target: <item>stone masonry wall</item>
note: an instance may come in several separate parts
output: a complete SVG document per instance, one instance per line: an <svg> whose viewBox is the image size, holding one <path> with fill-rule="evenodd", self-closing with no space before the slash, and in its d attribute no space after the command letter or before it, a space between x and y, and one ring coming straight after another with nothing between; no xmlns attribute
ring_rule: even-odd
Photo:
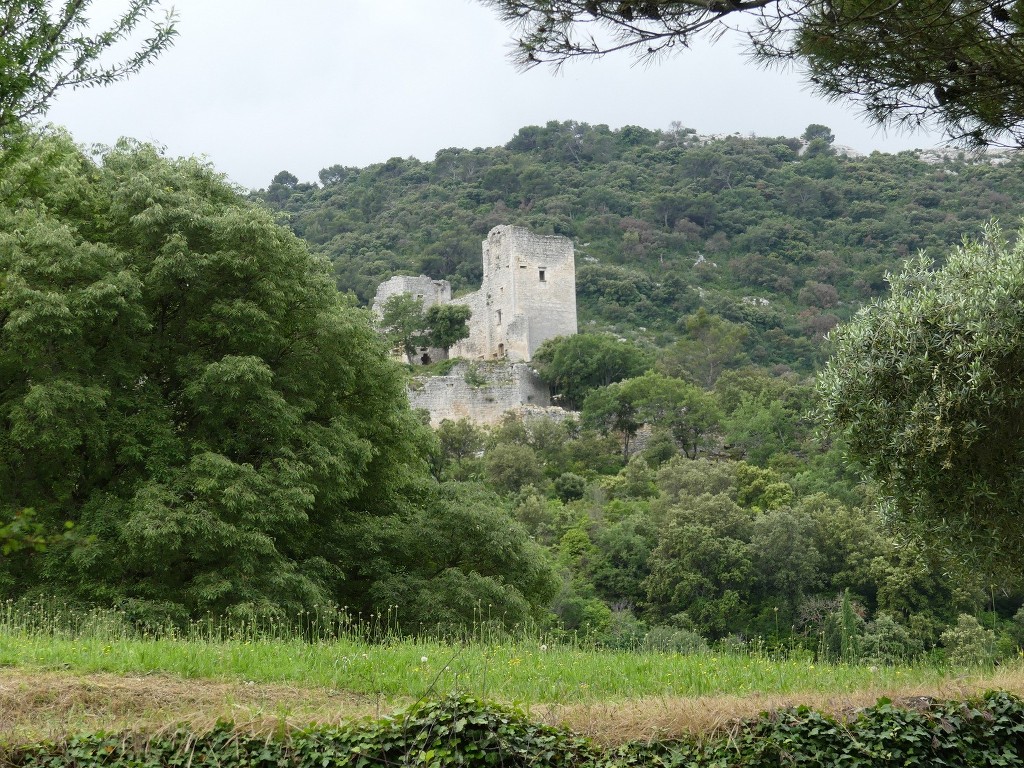
<svg viewBox="0 0 1024 768"><path fill-rule="evenodd" d="M491 325L484 321L490 310L483 291L479 291L456 298L450 303L468 306L471 310L472 314L468 323L469 337L455 344L450 350L450 357L459 357L472 360L480 360L485 359L483 351L491 348Z"/></svg>
<svg viewBox="0 0 1024 768"><path fill-rule="evenodd" d="M524 320L526 326L522 333L524 346L522 359L529 360L543 341L558 336L574 335L577 331L576 300L574 254L572 242L568 238L553 236L538 236L523 228L505 227L492 232L488 239L489 245L500 237L500 248L505 252L515 274L513 294L514 314Z"/></svg>
<svg viewBox="0 0 1024 768"><path fill-rule="evenodd" d="M372 308L379 317L383 303L396 294L406 293L422 299L424 310L435 304L446 304L451 302L451 287L447 280L434 280L426 275L414 276L394 276L378 286Z"/></svg>
<svg viewBox="0 0 1024 768"><path fill-rule="evenodd" d="M428 376L415 378L409 388L410 406L429 410L431 426L437 427L446 419L455 420L466 418L477 424L498 424L506 412L527 405L545 407L550 405L549 389L527 364L504 361L458 363L447 376Z"/></svg>

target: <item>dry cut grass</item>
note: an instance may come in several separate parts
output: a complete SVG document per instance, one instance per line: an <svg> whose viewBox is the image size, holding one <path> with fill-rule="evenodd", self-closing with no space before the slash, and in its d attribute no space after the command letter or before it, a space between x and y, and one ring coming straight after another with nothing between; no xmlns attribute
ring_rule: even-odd
<svg viewBox="0 0 1024 768"><path fill-rule="evenodd" d="M103 730L156 734L184 725L195 731L207 730L219 720L232 720L243 731L266 734L316 723L336 723L389 714L409 704L411 700L377 698L322 688L178 678L165 675L129 676L30 671L8 668L0 672L0 742L23 743L44 740L60 741L70 734ZM934 686L911 685L900 688L874 688L845 694L803 693L700 696L688 698L670 696L577 704L531 705L529 715L536 720L566 727L605 744L703 734L732 729L739 720L755 717L763 711L805 705L843 717L884 697L916 707L930 700L963 698L997 688L1024 696L1024 669L1013 667L987 676L963 677Z"/></svg>
<svg viewBox="0 0 1024 768"><path fill-rule="evenodd" d="M887 698L900 705L911 708L923 707L932 701L965 699L992 690L1002 690L1024 697L1024 667L1015 666L985 674L965 675L934 685L879 686L846 693L826 693L811 691L800 693L702 696L689 698L671 697L653 697L624 701L609 701L584 705L557 705L535 708L530 712L535 718L554 724L562 724L605 745L687 736L698 736L733 730L739 721L756 717L766 711L774 711L804 705L841 718L852 716L860 709L874 705L881 698Z"/></svg>
<svg viewBox="0 0 1024 768"><path fill-rule="evenodd" d="M166 675L129 676L28 671L9 668L0 671L0 742L21 743L43 740L58 741L73 733L130 731L156 734L183 725L197 731L209 730L218 720L232 720L239 728L258 733L269 733L280 729L281 725L298 728L314 722L336 723L386 714L402 702L375 701L372 697L331 690L282 685L178 678Z"/></svg>

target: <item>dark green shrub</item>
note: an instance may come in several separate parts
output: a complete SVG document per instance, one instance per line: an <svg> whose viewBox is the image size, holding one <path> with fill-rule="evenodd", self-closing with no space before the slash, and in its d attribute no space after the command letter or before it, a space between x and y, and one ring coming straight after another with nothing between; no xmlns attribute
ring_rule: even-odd
<svg viewBox="0 0 1024 768"><path fill-rule="evenodd" d="M555 491L558 497L565 503L583 498L586 488L586 479L572 472L567 472L560 475L554 482Z"/></svg>

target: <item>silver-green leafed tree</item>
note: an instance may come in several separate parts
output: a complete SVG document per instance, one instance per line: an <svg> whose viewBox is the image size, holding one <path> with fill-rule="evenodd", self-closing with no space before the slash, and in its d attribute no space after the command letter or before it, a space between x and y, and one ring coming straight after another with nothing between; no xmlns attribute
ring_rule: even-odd
<svg viewBox="0 0 1024 768"><path fill-rule="evenodd" d="M72 520L76 540L57 541L46 551L0 561L1 586L7 595L31 589L107 604L164 606L168 613L285 611L330 601L359 561L351 524L411 506L409 487L424 477L423 428L407 406L403 381L364 312L337 293L329 265L201 162L193 159L167 160L151 147L124 142L94 163L62 133L32 136L30 148L0 174L0 511L6 519L26 507L52 531Z"/></svg>
<svg viewBox="0 0 1024 768"><path fill-rule="evenodd" d="M964 243L939 268L922 255L890 279L891 295L861 310L854 320L833 334L833 356L817 380L823 421L830 433L844 436L850 455L861 463L878 483L889 517L945 558L957 560L976 570L1019 581L1024 545L1024 337L1024 241L1019 237L1012 247L994 224L979 241Z"/></svg>

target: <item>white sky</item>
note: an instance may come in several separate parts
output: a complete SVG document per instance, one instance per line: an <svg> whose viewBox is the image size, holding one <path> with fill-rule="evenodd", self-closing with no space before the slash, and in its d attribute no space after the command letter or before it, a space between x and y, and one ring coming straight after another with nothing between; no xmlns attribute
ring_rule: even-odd
<svg viewBox="0 0 1024 768"><path fill-rule="evenodd" d="M853 107L831 104L810 96L795 74L761 70L746 62L728 41L684 53L650 66L636 66L628 54L569 63L559 75L547 67L518 73L508 59L511 31L488 9L471 0L174 0L180 35L172 50L132 80L106 88L62 94L47 118L68 127L79 142L111 144L123 135L163 145L170 155L203 155L238 185L264 188L276 172L286 168L304 181L316 181L319 169L332 165L363 166L397 156L431 160L441 148L493 146L507 143L521 126L569 120L620 127L629 123L662 130L675 120L704 134L727 133L798 136L810 122L830 125L838 141L862 152L895 151L939 144L938 135L885 133L861 120ZM124 5L124 0L95 0L95 19Z"/></svg>

